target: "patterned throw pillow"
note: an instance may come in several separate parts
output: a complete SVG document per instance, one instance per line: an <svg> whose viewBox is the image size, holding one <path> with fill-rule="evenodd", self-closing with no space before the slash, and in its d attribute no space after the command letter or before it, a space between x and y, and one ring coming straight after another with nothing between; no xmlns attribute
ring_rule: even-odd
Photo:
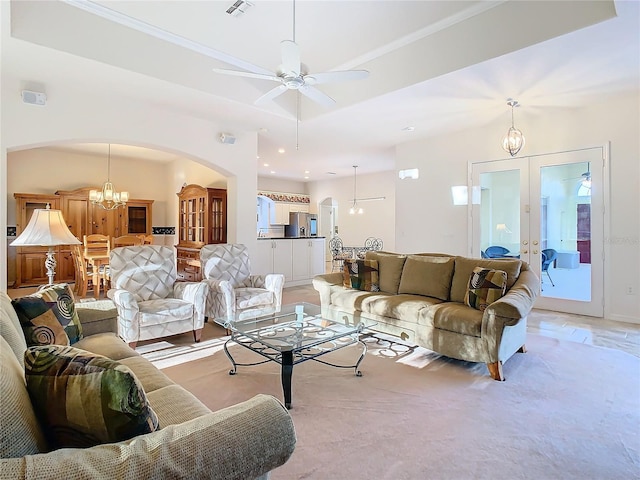
<svg viewBox="0 0 640 480"><path fill-rule="evenodd" d="M157 416L150 406L142 386L129 368L111 359L72 347L48 345L29 347L25 353L25 372L27 388L34 409L52 449L71 447L83 448L105 443L118 442L159 429Z"/></svg>
<svg viewBox="0 0 640 480"><path fill-rule="evenodd" d="M31 295L11 300L21 324L28 345L47 345L51 344L70 345L82 339L82 328L75 309L74 298L70 287L66 284L52 285Z"/></svg>
<svg viewBox="0 0 640 480"><path fill-rule="evenodd" d="M475 267L470 277L467 291L465 297L465 304L483 312L490 304L504 296L506 289L507 279L507 275L505 271L488 269L480 267Z"/></svg>
<svg viewBox="0 0 640 480"><path fill-rule="evenodd" d="M378 264L377 260L369 260L352 259L344 261L343 280L344 287L348 288L352 288L364 291L376 292L380 291L378 276Z"/></svg>

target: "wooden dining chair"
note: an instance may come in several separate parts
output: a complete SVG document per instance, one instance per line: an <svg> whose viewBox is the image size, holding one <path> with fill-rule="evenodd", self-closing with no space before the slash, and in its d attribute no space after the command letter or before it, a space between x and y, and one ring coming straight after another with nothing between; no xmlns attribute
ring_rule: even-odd
<svg viewBox="0 0 640 480"><path fill-rule="evenodd" d="M123 235L121 236L112 238L112 242L111 249L125 246L137 246L143 244L143 240L140 236L132 235Z"/></svg>
<svg viewBox="0 0 640 480"><path fill-rule="evenodd" d="M141 234L136 236L142 239L143 244L153 244L153 235L151 234Z"/></svg>
<svg viewBox="0 0 640 480"><path fill-rule="evenodd" d="M83 235L84 256L92 254L100 254L104 253L108 258L111 248L111 244L109 235L95 234Z"/></svg>
<svg viewBox="0 0 640 480"><path fill-rule="evenodd" d="M79 298L82 298L86 296L88 291L97 288L99 292L100 285L94 286L93 281L93 269L85 260L83 252L84 250L81 245L71 245L71 251L74 264L75 276L74 294ZM103 289L106 289L106 282L107 282L104 265L101 272L99 272L98 283L103 283Z"/></svg>

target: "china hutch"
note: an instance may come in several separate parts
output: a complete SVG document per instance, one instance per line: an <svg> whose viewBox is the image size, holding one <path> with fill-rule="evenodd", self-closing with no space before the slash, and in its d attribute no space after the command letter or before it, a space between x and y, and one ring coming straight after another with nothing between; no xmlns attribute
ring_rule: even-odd
<svg viewBox="0 0 640 480"><path fill-rule="evenodd" d="M205 244L227 243L227 189L209 188L191 184L183 187L177 195L179 200L178 220L177 267L178 280L189 281L198 281L202 280L199 257L200 250Z"/></svg>
<svg viewBox="0 0 640 480"><path fill-rule="evenodd" d="M52 209L60 209L69 229L81 242L85 234L101 234L115 237L127 234L152 234L152 200L130 199L125 206L112 210L105 210L89 201L89 191L97 187L87 187L69 191L58 191L53 195L16 193L16 234L19 235L27 225L35 209L45 208L48 203ZM48 247L16 247L16 280L15 287L40 285L48 282L45 264L45 257ZM74 282L75 271L70 246L53 247L57 264L55 282Z"/></svg>

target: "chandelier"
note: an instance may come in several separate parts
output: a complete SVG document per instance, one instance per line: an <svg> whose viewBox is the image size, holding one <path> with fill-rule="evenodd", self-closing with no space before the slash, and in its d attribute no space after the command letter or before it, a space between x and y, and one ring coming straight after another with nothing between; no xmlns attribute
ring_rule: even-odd
<svg viewBox="0 0 640 480"><path fill-rule="evenodd" d="M511 117L512 121L511 126L502 141L502 148L506 151L513 157L521 150L525 143L525 138L520 130L519 130L514 127L513 112L514 107L519 106L517 101L512 99L508 99L507 103L511 108Z"/></svg>
<svg viewBox="0 0 640 480"><path fill-rule="evenodd" d="M129 200L129 193L124 191L119 193L115 191L114 185L110 182L110 163L111 159L110 152L110 145L109 143L108 158L108 169L107 180L103 185L101 190L91 190L89 193L89 199L91 203L100 207L106 210L113 210L121 206L125 206L127 201Z"/></svg>
<svg viewBox="0 0 640 480"><path fill-rule="evenodd" d="M356 178L357 166L353 165L354 171L354 191L353 202L351 207L349 211L349 214L353 215L357 213L359 214L363 214L363 208L358 206L356 198L357 198L356 193Z"/></svg>

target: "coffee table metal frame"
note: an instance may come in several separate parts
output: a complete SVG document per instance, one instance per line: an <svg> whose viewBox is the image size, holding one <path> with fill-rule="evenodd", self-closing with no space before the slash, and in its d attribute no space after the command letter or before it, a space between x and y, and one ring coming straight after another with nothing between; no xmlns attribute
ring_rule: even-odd
<svg viewBox="0 0 640 480"><path fill-rule="evenodd" d="M244 313L245 319L218 318L214 320L232 333L224 345L224 350L233 367L228 374L235 375L239 366L255 366L272 361L281 364L281 377L285 407L291 409L292 399L291 381L294 365L310 360L339 368L353 368L357 377L363 376L358 367L366 355L367 345L360 340L360 335L365 328L376 324L372 321L341 312L337 317L344 321L336 321L324 318L321 314L319 306L305 303L282 306L281 312L271 312L257 311L255 318ZM354 365L339 365L318 358L329 353L357 343L363 350ZM238 363L229 352L228 345L231 341L265 357L265 360L252 363Z"/></svg>

